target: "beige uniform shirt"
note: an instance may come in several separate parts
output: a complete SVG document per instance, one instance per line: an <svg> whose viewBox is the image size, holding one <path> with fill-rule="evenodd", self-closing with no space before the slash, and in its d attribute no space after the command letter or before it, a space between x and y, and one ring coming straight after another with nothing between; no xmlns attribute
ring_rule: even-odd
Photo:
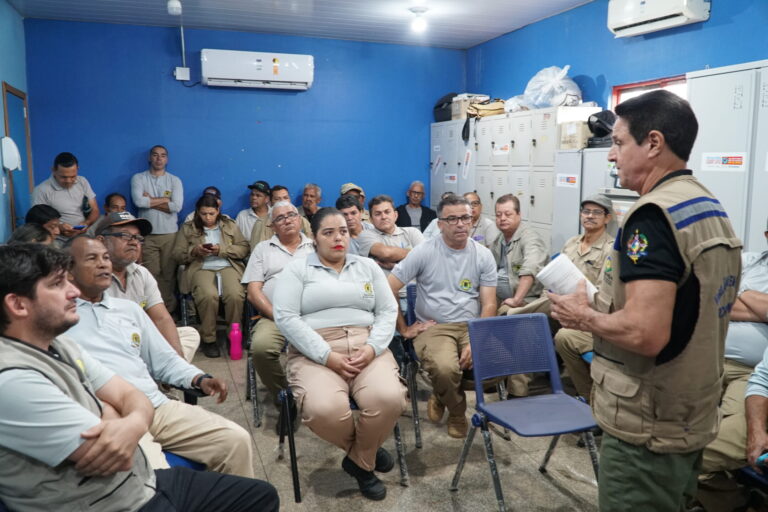
<svg viewBox="0 0 768 512"><path fill-rule="evenodd" d="M561 252L570 258L576 266L592 284L597 284L605 259L611 254L613 242L613 238L605 231L584 253L580 252L580 247L584 234L575 236L567 240Z"/></svg>

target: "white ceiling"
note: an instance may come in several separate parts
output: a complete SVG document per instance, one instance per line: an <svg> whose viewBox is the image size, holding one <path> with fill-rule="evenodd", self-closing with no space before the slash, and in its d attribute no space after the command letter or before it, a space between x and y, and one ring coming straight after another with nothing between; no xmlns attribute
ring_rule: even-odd
<svg viewBox="0 0 768 512"><path fill-rule="evenodd" d="M422 45L459 49L466 49L527 25L592 1L588 0L181 0L183 7L183 25L192 28L220 29L388 43ZM8 0L24 17L62 20L162 26L177 26L180 18L167 15L166 0ZM424 34L413 34L408 26L414 15L407 8L418 5L426 6L430 10L424 15L430 26Z"/></svg>

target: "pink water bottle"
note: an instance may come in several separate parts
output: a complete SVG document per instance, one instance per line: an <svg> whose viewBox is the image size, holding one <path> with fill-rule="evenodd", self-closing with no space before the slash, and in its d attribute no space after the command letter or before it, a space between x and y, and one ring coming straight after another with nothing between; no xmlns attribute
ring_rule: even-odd
<svg viewBox="0 0 768 512"><path fill-rule="evenodd" d="M230 358L233 360L240 360L242 357L242 334L239 323L232 323L229 335L230 349Z"/></svg>

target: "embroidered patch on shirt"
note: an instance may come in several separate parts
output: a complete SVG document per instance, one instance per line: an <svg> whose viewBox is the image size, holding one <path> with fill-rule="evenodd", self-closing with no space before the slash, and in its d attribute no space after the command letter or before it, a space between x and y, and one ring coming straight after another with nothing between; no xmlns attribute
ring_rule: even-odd
<svg viewBox="0 0 768 512"><path fill-rule="evenodd" d="M635 265L641 257L647 256L646 250L649 244L646 236L641 233L636 228L634 235L627 241L627 255Z"/></svg>
<svg viewBox="0 0 768 512"><path fill-rule="evenodd" d="M459 286L460 290L467 292L471 290L472 288L472 283L470 279L464 278L459 281Z"/></svg>
<svg viewBox="0 0 768 512"><path fill-rule="evenodd" d="M165 198L166 197L171 197L172 193L170 190L165 190L163 194Z"/></svg>
<svg viewBox="0 0 768 512"><path fill-rule="evenodd" d="M142 309L146 309L147 303L147 302L148 301L144 300L139 303L139 304Z"/></svg>
<svg viewBox="0 0 768 512"><path fill-rule="evenodd" d="M604 269L604 273L608 273L612 272L613 268L612 267L612 258L611 256L607 256L605 260Z"/></svg>
<svg viewBox="0 0 768 512"><path fill-rule="evenodd" d="M131 336L131 344L133 348L139 348L141 343L140 336L139 334L134 332Z"/></svg>
<svg viewBox="0 0 768 512"><path fill-rule="evenodd" d="M373 288L371 283L370 282L366 282L363 286L364 294L367 297L372 297L374 294Z"/></svg>
<svg viewBox="0 0 768 512"><path fill-rule="evenodd" d="M83 374L86 374L85 367L85 366L82 360L80 359L76 359L75 362L76 364Z"/></svg>

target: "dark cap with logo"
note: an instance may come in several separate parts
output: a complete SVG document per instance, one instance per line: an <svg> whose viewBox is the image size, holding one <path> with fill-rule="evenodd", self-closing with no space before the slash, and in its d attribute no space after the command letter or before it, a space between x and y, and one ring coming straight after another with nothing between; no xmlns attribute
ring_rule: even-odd
<svg viewBox="0 0 768 512"><path fill-rule="evenodd" d="M270 188L269 184L265 181L259 180L248 186L249 189L258 191L268 196L270 195Z"/></svg>

